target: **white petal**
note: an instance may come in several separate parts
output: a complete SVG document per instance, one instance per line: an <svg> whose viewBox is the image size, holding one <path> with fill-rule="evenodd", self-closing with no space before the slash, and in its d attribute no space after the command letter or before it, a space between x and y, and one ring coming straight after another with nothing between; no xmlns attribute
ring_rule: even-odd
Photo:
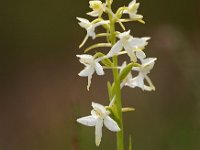
<svg viewBox="0 0 200 150"><path fill-rule="evenodd" d="M119 39L122 39L130 36L130 30L127 31L122 33L121 33L118 35Z"/></svg>
<svg viewBox="0 0 200 150"><path fill-rule="evenodd" d="M97 118L97 122L95 128L95 143L98 147L99 146L101 141L102 135L102 134L103 120L99 118L98 120Z"/></svg>
<svg viewBox="0 0 200 150"><path fill-rule="evenodd" d="M79 24L81 27L86 29L92 24L89 22L90 21L84 18L77 17L77 20L81 21L79 23Z"/></svg>
<svg viewBox="0 0 200 150"><path fill-rule="evenodd" d="M103 67L97 62L95 64L95 69L97 74L100 75L104 75Z"/></svg>
<svg viewBox="0 0 200 150"><path fill-rule="evenodd" d="M94 109L96 111L101 115L107 115L107 112L104 106L100 104L93 102L92 101L92 106ZM104 116L102 116L102 117L103 117Z"/></svg>
<svg viewBox="0 0 200 150"><path fill-rule="evenodd" d="M88 75L88 82L87 89L89 92L89 90L91 83L92 78L92 74L90 75Z"/></svg>
<svg viewBox="0 0 200 150"><path fill-rule="evenodd" d="M80 62L84 64L91 64L95 61L94 60L93 56L87 54L83 54L81 55L76 55L79 59L80 57Z"/></svg>
<svg viewBox="0 0 200 150"><path fill-rule="evenodd" d="M98 17L100 15L99 11L93 10L95 11L88 12L87 15L94 17Z"/></svg>
<svg viewBox="0 0 200 150"><path fill-rule="evenodd" d="M121 41L119 40L111 49L107 55L109 57L111 57L115 55L119 55L117 54L122 50L123 46Z"/></svg>
<svg viewBox="0 0 200 150"><path fill-rule="evenodd" d="M95 126L97 122L97 119L95 117L91 116L88 116L84 117L77 119L77 122L87 126Z"/></svg>
<svg viewBox="0 0 200 150"><path fill-rule="evenodd" d="M136 1L137 0L134 0L130 2L128 6L129 7L131 7L135 5Z"/></svg>
<svg viewBox="0 0 200 150"><path fill-rule="evenodd" d="M147 40L151 39L147 37L144 38L131 38L131 40L129 41L132 47L134 48L138 48L142 49L148 44Z"/></svg>
<svg viewBox="0 0 200 150"><path fill-rule="evenodd" d="M108 116L106 116L104 120L104 125L111 131L116 132L120 131L120 129L118 125L113 119Z"/></svg>
<svg viewBox="0 0 200 150"><path fill-rule="evenodd" d="M131 61L136 62L137 60L136 56L135 55L135 50L131 47L132 46L128 43L124 45L124 47L127 52L129 57L130 57Z"/></svg>
<svg viewBox="0 0 200 150"><path fill-rule="evenodd" d="M139 50L135 52L137 53L136 54L137 58L142 59L146 58L146 57L145 53L141 50Z"/></svg>
<svg viewBox="0 0 200 150"><path fill-rule="evenodd" d="M88 66L85 67L78 75L82 77L86 77L92 75L94 72L94 68L93 67L88 65Z"/></svg>
<svg viewBox="0 0 200 150"><path fill-rule="evenodd" d="M143 89L144 91L144 77L141 75L139 75L134 78L130 80L128 84L125 85L128 86L132 88L139 87Z"/></svg>

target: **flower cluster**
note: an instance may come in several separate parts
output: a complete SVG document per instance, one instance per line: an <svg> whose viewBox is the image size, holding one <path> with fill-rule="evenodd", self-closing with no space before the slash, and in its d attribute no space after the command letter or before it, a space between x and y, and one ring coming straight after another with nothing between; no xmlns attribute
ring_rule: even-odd
<svg viewBox="0 0 200 150"><path fill-rule="evenodd" d="M88 47L84 50L85 54L77 55L81 64L83 64L85 68L79 73L79 76L88 78L88 84L87 86L88 92L90 87L93 74L95 73L98 75L105 75L104 68L117 69L119 74L120 80L120 87L122 88L126 86L133 88L137 87L142 89L144 91L151 91L156 90L154 86L148 75L152 69L157 58L150 58L146 57L144 50L148 43L151 37L133 37L130 30L126 30L124 23L132 21L138 21L144 24L143 15L137 14L138 10L140 4L134 0L127 6L120 7L116 12L113 12L110 6L114 2L111 0L107 0L103 2L99 0L89 0L89 7L93 10L86 14L90 16L96 18L91 21L83 18L77 17L80 26L86 30L86 35L83 41L80 45L79 48L83 47L89 38L95 39L105 37L106 41L105 43L98 43ZM81 124L89 126L95 126L96 143L97 147L100 143L102 135L102 130L103 124L110 130L116 132L120 131L120 128L115 120L110 117L112 106L113 105L109 105L109 107L105 107L97 103L92 103L93 110L91 112L91 116L83 117L76 120ZM125 60L121 66L115 66L112 58L118 56L124 55L124 53L128 55L130 59L128 65ZM92 50L100 47L103 48L111 48L106 52L97 52L92 55L87 53ZM111 24L114 24L112 23L121 25L122 31L115 31L113 33ZM106 31L102 33L96 33L95 30L98 27L102 27ZM103 14L107 14L109 20L103 19ZM111 40L112 36L114 36L116 41L113 43ZM111 99L115 97L114 93ZM133 72L137 73L133 76Z"/></svg>

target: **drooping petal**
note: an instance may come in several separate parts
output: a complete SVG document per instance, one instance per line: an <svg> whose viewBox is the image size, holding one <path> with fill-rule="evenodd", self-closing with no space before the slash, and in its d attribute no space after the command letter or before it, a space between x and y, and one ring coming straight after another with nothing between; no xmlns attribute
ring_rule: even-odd
<svg viewBox="0 0 200 150"><path fill-rule="evenodd" d="M118 125L111 117L107 116L104 118L104 125L111 131L116 132L120 131L120 129Z"/></svg>
<svg viewBox="0 0 200 150"><path fill-rule="evenodd" d="M102 134L103 120L100 118L98 118L96 123L95 130L95 142L96 146L99 146L101 141L102 135Z"/></svg>
<svg viewBox="0 0 200 150"><path fill-rule="evenodd" d="M88 76L88 82L87 89L89 92L89 90L91 83L92 78L92 74L91 74L89 75Z"/></svg>
<svg viewBox="0 0 200 150"><path fill-rule="evenodd" d="M97 119L95 117L91 116L87 116L85 117L84 117L77 119L77 122L84 125L89 126L95 126L97 122Z"/></svg>
<svg viewBox="0 0 200 150"><path fill-rule="evenodd" d="M104 75L103 67L97 62L95 62L95 68L97 75Z"/></svg>
<svg viewBox="0 0 200 150"><path fill-rule="evenodd" d="M122 50L123 46L122 42L119 40L111 49L107 55L109 57L111 57L115 55L119 55L117 54Z"/></svg>

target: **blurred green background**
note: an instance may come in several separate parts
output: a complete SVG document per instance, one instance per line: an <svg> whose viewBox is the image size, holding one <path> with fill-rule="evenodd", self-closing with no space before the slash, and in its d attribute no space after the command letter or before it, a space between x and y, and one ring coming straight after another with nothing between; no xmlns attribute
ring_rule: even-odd
<svg viewBox="0 0 200 150"><path fill-rule="evenodd" d="M76 118L88 115L91 109L91 101L107 104L106 80L112 79L108 71L106 76L100 77L94 76L90 93L86 89L87 79L78 77L78 72L84 67L78 61L75 55L83 52L77 48L86 32L78 26L75 16L86 17L85 13L89 11L87 0L55 0L19 0L17 1L7 0L0 2L0 107L0 150L94 150L96 149L107 150L115 149L115 134L104 128L101 145L98 149L94 143L94 128L85 127L76 123ZM146 25L136 23L128 24L127 27L130 28L134 36L151 36L152 38L146 50L147 55L158 58L155 67L150 75L157 89L155 92L144 92L139 89L131 89L127 88L123 89L123 102L124 106L131 106L135 108L136 112L124 114L125 138L126 149L127 148L129 135L132 135L134 150L200 150L200 36L200 1L196 0L167 0L163 1L157 0L140 0L141 5L139 11L144 17ZM125 0L114 0L114 6L126 5L131 1Z"/></svg>

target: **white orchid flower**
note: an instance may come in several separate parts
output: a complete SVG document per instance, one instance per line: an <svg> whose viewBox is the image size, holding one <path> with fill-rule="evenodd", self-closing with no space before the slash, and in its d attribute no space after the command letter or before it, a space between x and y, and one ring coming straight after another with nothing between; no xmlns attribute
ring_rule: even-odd
<svg viewBox="0 0 200 150"><path fill-rule="evenodd" d="M89 88L91 84L91 82L92 76L96 71L97 75L104 75L103 67L101 66L99 62L101 60L97 58L98 59L94 59L94 57L90 55L86 54L81 54L83 55L77 55L78 58L80 58L79 61L86 66L85 67L78 75L84 77L88 77L88 82L87 89L89 92Z"/></svg>
<svg viewBox="0 0 200 150"><path fill-rule="evenodd" d="M141 63L142 63L140 67L133 67L133 71L134 70L139 72L138 76L135 77L131 79L129 78L128 82L125 83L125 86L128 86L132 88L138 87L142 89L143 90L150 91L155 90L155 88L150 79L147 75L148 74L149 74L154 65L156 60L158 59L156 58L146 58L146 57L143 52L142 54L141 51L137 51L136 54L139 59L140 59ZM149 85L148 86L144 84L144 80L146 80Z"/></svg>
<svg viewBox="0 0 200 150"><path fill-rule="evenodd" d="M140 3L136 3L136 0L133 0L133 1L129 3L128 8L127 6L126 11L125 9L123 13L125 14L129 14L130 18L132 19L136 19L136 20L144 18L142 17L144 16L137 14L137 13Z"/></svg>
<svg viewBox="0 0 200 150"><path fill-rule="evenodd" d="M77 119L77 122L87 126L95 126L95 143L98 147L99 146L101 141L102 135L102 128L104 124L110 131L116 132L120 131L120 129L117 123L109 116L110 112L106 110L106 109L103 105L96 103L92 102L93 111L92 109L91 114L92 115L84 117Z"/></svg>
<svg viewBox="0 0 200 150"><path fill-rule="evenodd" d="M133 38L130 34L130 30L119 34L118 36L119 40L111 49L107 55L109 57L111 57L115 55L118 55L120 51L124 48L125 50L128 54L131 60L131 61L136 62L137 60L136 55L135 57L135 52L139 50L142 52L145 53L142 51L141 50L149 43L146 41L150 39L150 37L137 38Z"/></svg>
<svg viewBox="0 0 200 150"><path fill-rule="evenodd" d="M96 38L95 28L104 24L108 24L110 22L108 21L100 21L96 23L93 23L88 20L84 18L77 17L77 20L81 21L79 23L79 24L82 28L86 29L87 33L83 41L79 47L82 47L85 43L89 37L93 37L91 38L94 39Z"/></svg>
<svg viewBox="0 0 200 150"><path fill-rule="evenodd" d="M93 1L89 1L90 7L90 8L94 10L86 14L91 16L93 17L96 17L101 16L106 9L106 4L101 2L100 0L91 0Z"/></svg>

